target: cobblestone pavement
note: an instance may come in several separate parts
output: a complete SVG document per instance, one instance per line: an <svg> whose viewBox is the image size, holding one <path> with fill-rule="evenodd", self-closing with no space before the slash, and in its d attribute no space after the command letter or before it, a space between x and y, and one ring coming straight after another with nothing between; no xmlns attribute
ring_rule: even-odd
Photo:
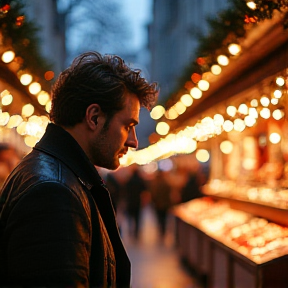
<svg viewBox="0 0 288 288"><path fill-rule="evenodd" d="M169 218L167 234L164 239L160 239L157 228L154 212L150 206L148 206L143 209L141 219L141 227L139 239L137 241L129 236L129 231L128 222L123 217L120 225L124 244L132 264L132 288L201 288L196 281L180 262L174 242L174 226L173 217Z"/></svg>

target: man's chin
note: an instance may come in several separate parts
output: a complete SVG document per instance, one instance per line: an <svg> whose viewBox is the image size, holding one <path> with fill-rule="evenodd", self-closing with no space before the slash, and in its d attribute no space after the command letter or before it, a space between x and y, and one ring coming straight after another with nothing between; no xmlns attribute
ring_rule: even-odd
<svg viewBox="0 0 288 288"><path fill-rule="evenodd" d="M109 167L104 167L110 170L115 170L119 168L120 164L119 159L117 159L112 163L110 163Z"/></svg>

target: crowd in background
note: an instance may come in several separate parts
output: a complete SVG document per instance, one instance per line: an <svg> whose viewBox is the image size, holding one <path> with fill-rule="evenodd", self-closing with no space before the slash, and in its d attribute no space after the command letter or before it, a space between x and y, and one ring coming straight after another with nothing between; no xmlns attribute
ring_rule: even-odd
<svg viewBox="0 0 288 288"><path fill-rule="evenodd" d="M167 221L169 214L170 208L177 204L186 202L202 196L201 187L206 182L206 177L202 170L198 166L193 169L185 167L180 167L169 170L157 169L151 173L147 173L143 167L135 164L128 167L121 168L113 172L109 172L103 176L108 189L110 191L112 200L118 219L120 230L123 217L128 221L129 227L129 234L133 239L138 240L141 228L141 213L144 207L150 206L154 212L157 223L160 238L164 239L167 231Z"/></svg>

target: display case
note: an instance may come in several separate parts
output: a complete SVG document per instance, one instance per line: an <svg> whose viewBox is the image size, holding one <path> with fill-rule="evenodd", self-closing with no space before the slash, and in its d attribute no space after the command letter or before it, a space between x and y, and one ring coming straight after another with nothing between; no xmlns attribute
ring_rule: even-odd
<svg viewBox="0 0 288 288"><path fill-rule="evenodd" d="M184 203L174 207L173 212L177 220L177 232L179 252L180 257L194 270L201 279L207 279L207 287L217 287L226 288L243 287L247 288L276 287L287 287L288 275L287 271L288 265L288 230L287 226L283 224L279 224L261 216L262 211L264 215L271 208L270 213L274 218L275 207L263 206L258 203L258 215L250 213L245 209L245 204L240 201L234 200L211 196L207 196ZM280 216L288 218L288 212L284 210Z"/></svg>

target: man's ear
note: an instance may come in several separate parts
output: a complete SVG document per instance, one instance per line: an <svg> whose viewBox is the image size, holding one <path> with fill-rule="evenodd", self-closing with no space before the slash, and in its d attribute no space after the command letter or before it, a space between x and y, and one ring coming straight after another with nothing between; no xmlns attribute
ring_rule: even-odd
<svg viewBox="0 0 288 288"><path fill-rule="evenodd" d="M99 122L99 117L103 117L103 113L100 106L97 104L91 104L91 105L87 107L86 112L85 120L88 125L90 129L94 130L96 129Z"/></svg>

